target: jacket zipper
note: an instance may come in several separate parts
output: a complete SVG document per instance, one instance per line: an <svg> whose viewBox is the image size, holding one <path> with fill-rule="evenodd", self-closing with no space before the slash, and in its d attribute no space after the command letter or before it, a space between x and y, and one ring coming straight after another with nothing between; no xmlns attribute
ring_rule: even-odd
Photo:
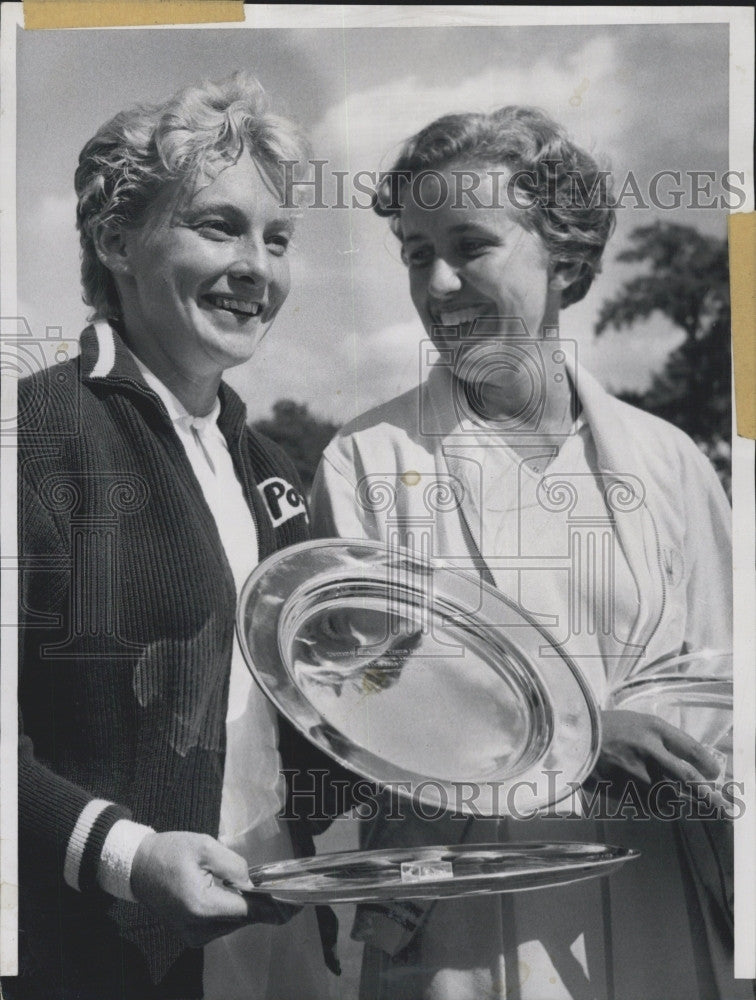
<svg viewBox="0 0 756 1000"><path fill-rule="evenodd" d="M644 650L648 648L657 634L665 613L667 600L667 585L665 569L664 569L660 537L656 523L652 513L645 502L643 505L650 519L653 529L656 548L657 560L657 566L660 574L662 591L661 608L658 618L651 632L643 646ZM639 653L635 660L633 666L634 668L640 658L643 654Z"/></svg>
<svg viewBox="0 0 756 1000"><path fill-rule="evenodd" d="M133 379L121 375L109 377L108 382L125 385L135 391L141 396L157 406L159 412L167 421L173 433L169 436L171 440L171 447L175 449L185 473L190 473L189 478L202 503L207 509L210 516L210 520L217 530L214 517L203 494L182 444L177 438L173 426L162 401L152 390ZM236 593L236 588L228 558L221 542L220 543L220 553L233 589ZM245 494L245 499L250 512L258 541L260 536L256 514ZM243 462L239 461L239 467L242 471L242 476L244 480L243 487L249 493L246 471L243 466ZM241 458L241 448L237 444L237 449Z"/></svg>
<svg viewBox="0 0 756 1000"><path fill-rule="evenodd" d="M252 498L253 493L248 474L243 461L242 444L243 431L235 443L235 450L237 454L238 462L238 467L241 472L243 490L255 529L256 536L258 547L258 564L261 560L260 547L261 536L259 523Z"/></svg>

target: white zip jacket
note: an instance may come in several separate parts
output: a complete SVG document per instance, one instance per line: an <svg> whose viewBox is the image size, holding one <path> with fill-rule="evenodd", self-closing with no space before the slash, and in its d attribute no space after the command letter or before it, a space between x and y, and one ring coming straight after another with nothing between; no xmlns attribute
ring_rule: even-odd
<svg viewBox="0 0 756 1000"><path fill-rule="evenodd" d="M613 513L616 535L640 596L635 621L625 623L625 653L604 663L600 679L589 678L600 705L605 706L614 688L659 658L687 650L732 649L732 613L731 510L711 464L694 443L675 426L611 397L587 372L577 366L570 374L594 441L607 504ZM419 548L421 536L429 540L432 555L459 567L476 568L490 581L495 556L482 557L479 545L481 504L459 464L471 457L470 442L455 401L455 387L448 369L437 366L420 386L347 423L326 449L315 479L312 501L315 537L369 538ZM427 908L408 903L358 913L355 935L394 955L409 943ZM465 823L417 824L371 824L364 847L379 848L411 843L459 841L465 837Z"/></svg>

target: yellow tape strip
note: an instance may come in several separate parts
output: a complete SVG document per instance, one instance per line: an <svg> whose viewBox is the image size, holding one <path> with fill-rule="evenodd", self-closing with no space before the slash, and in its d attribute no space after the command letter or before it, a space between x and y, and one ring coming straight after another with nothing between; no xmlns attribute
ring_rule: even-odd
<svg viewBox="0 0 756 1000"><path fill-rule="evenodd" d="M188 24L244 21L243 0L121 0L117 2L103 2L99 0L24 0L24 24L26 29L90 28L143 25Z"/></svg>
<svg viewBox="0 0 756 1000"><path fill-rule="evenodd" d="M740 436L756 440L756 213L735 213L728 218L731 297L737 431Z"/></svg>

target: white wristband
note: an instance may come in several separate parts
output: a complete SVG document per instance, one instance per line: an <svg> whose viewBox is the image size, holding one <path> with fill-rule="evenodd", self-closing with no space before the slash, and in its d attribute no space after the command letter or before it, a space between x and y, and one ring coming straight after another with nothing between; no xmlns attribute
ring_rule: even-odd
<svg viewBox="0 0 756 1000"><path fill-rule="evenodd" d="M100 888L114 897L132 902L136 901L131 889L130 879L133 860L138 848L147 834L155 832L151 827L123 819L117 821L109 831L104 842L98 866L97 879Z"/></svg>

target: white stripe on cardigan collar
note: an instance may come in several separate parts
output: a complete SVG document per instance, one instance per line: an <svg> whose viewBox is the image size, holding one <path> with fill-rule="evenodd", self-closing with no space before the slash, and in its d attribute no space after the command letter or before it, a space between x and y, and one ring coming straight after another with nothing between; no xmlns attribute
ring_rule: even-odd
<svg viewBox="0 0 756 1000"><path fill-rule="evenodd" d="M97 338L98 348L98 356L96 364L90 374L89 378L105 378L110 375L115 364L116 355L114 333L106 319L96 319L93 324Z"/></svg>

